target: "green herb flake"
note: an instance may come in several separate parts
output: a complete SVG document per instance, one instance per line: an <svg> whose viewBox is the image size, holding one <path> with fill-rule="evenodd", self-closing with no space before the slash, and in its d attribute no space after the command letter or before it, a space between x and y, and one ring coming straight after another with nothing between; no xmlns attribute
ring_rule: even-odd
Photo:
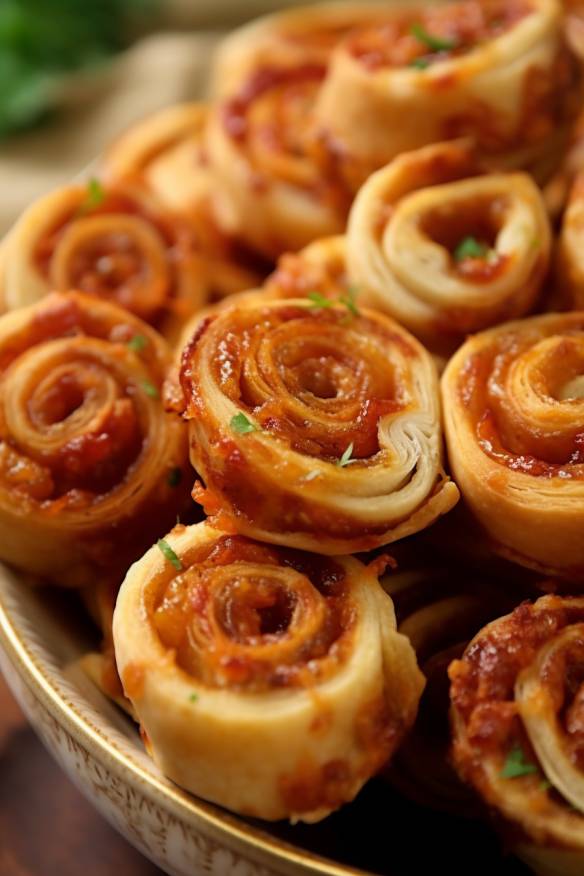
<svg viewBox="0 0 584 876"><path fill-rule="evenodd" d="M540 773L537 765L525 760L523 749L519 746L514 746L508 753L503 767L500 774L502 778L512 779L528 775Z"/></svg>
<svg viewBox="0 0 584 876"><path fill-rule="evenodd" d="M339 460L335 464L339 467L344 467L355 461L351 459L354 448L354 444L355 443L351 442L346 449Z"/></svg>
<svg viewBox="0 0 584 876"><path fill-rule="evenodd" d="M339 298L340 302L348 309L349 313L353 316L360 316L360 312L355 302L356 292L355 287L349 287L347 291L347 295Z"/></svg>
<svg viewBox="0 0 584 876"><path fill-rule="evenodd" d="M168 561L179 571L183 570L182 562L174 551L165 539L159 539L157 542L157 546L167 561Z"/></svg>
<svg viewBox="0 0 584 876"><path fill-rule="evenodd" d="M428 32L421 23L414 23L411 27L410 32L417 40L435 52L452 50L457 47L458 43L456 39L441 38Z"/></svg>
<svg viewBox="0 0 584 876"><path fill-rule="evenodd" d="M423 56L416 58L409 62L408 67L413 68L420 70L426 70L430 65L430 60Z"/></svg>
<svg viewBox="0 0 584 876"><path fill-rule="evenodd" d="M333 307L334 302L327 298L317 291L312 291L307 294L307 298L311 301L311 307L318 309L325 309Z"/></svg>
<svg viewBox="0 0 584 876"><path fill-rule="evenodd" d="M159 394L158 390L154 384L147 380L142 381L142 387L145 393L151 398L155 399L159 398Z"/></svg>
<svg viewBox="0 0 584 876"><path fill-rule="evenodd" d="M545 779L541 781L540 786L539 785L540 789L541 790L545 792L549 790L553 787L551 782L549 780Z"/></svg>
<svg viewBox="0 0 584 876"><path fill-rule="evenodd" d="M127 343L127 347L134 352L138 353L142 351L146 347L147 343L146 337L140 334L135 334Z"/></svg>
<svg viewBox="0 0 584 876"><path fill-rule="evenodd" d="M180 467L175 467L170 470L167 476L167 482L168 486L173 487L177 487L180 483L182 479L182 471Z"/></svg>
<svg viewBox="0 0 584 876"><path fill-rule="evenodd" d="M240 412L232 417L230 424L231 430L239 434L246 434L258 431L256 425L249 420L244 413Z"/></svg>
<svg viewBox="0 0 584 876"><path fill-rule="evenodd" d="M454 259L457 263L470 258L478 259L486 257L490 253L490 249L487 245L480 243L474 236L467 236L460 242L454 251Z"/></svg>
<svg viewBox="0 0 584 876"><path fill-rule="evenodd" d="M88 181L86 194L84 199L79 208L81 213L86 213L92 211L102 204L105 199L105 191L100 181L96 178L92 178Z"/></svg>
<svg viewBox="0 0 584 876"><path fill-rule="evenodd" d="M196 693L194 692L189 695L189 702L194 703L198 701L199 697L200 696Z"/></svg>

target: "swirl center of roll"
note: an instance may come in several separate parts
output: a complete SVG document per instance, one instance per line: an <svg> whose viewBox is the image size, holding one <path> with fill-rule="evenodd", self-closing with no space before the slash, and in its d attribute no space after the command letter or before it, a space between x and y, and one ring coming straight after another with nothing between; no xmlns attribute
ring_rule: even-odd
<svg viewBox="0 0 584 876"><path fill-rule="evenodd" d="M319 184L319 166L310 159L317 157L318 151L313 128L310 122L315 97L325 72L323 66L307 65L302 67L290 69L266 68L259 71L245 86L237 97L227 103L223 109L223 119L226 130L236 140L246 142L254 166L269 177L278 178L298 186L313 187Z"/></svg>
<svg viewBox="0 0 584 876"><path fill-rule="evenodd" d="M348 39L348 51L367 69L374 71L387 67L411 67L420 58L442 61L469 53L483 43L497 38L505 34L532 11L532 4L524 0L491 0L481 3L471 0L464 2L441 4L436 8L431 5L395 16L381 27L358 29ZM427 33L434 37L435 49L430 41L424 38Z"/></svg>
<svg viewBox="0 0 584 876"><path fill-rule="evenodd" d="M395 207L383 234L383 245L396 276L406 288L415 290L418 297L428 303L457 307L469 302L491 304L508 294L507 285L516 281L517 266L525 261L528 272L538 253L528 243L537 239L537 227L527 200L521 191L514 195L506 194L507 181L502 177L492 176L449 183L417 191L405 196ZM517 257L526 248L527 256Z"/></svg>
<svg viewBox="0 0 584 876"><path fill-rule="evenodd" d="M512 359L509 354L502 353L497 357L488 385L488 394L501 443L511 452L520 455L531 455L551 464L581 465L584 461L584 339L579 336L562 336L556 335L539 341Z"/></svg>
<svg viewBox="0 0 584 876"><path fill-rule="evenodd" d="M360 330L361 317L349 317L344 309L331 309L321 313L287 306L245 330L245 343L249 353L243 358L229 356L229 369L225 357L219 363L219 376L228 374L230 380L223 382L232 400L247 407L262 424L263 428L289 441L294 449L307 455L337 459L352 442L354 458L370 457L379 451L378 424L380 416L397 413L406 405L408 397L405 368L397 351L392 351L391 343L375 330L366 333ZM228 354L226 338L220 347ZM232 379L239 371L239 381Z"/></svg>
<svg viewBox="0 0 584 876"><path fill-rule="evenodd" d="M557 632L539 649L533 661L519 674L515 687L515 696L531 743L549 781L579 812L584 812L584 623L574 623Z"/></svg>
<svg viewBox="0 0 584 876"><path fill-rule="evenodd" d="M244 539L227 539L223 552L210 557L195 558L186 570L158 588L153 604L154 625L163 644L175 652L177 663L183 670L211 687L240 686L254 690L285 686L306 686L328 675L342 655L341 642L351 628L351 610L340 582L320 588L311 579L310 566L294 568L294 555L280 557L282 563L277 565L279 553L269 548L251 549Z"/></svg>
<svg viewBox="0 0 584 876"><path fill-rule="evenodd" d="M0 438L1 454L0 477L38 499L56 499L66 494L79 493L102 495L117 485L142 451L142 434L138 413L122 372L110 369L107 354L104 362L104 342L86 338L78 339L65 338L48 342L21 355L4 374L0 389L1 414L0 421Z"/></svg>
<svg viewBox="0 0 584 876"><path fill-rule="evenodd" d="M65 228L57 242L50 266L50 278L55 288L60 290L77 289L87 293L114 300L122 306L146 318L150 318L164 305L169 283L168 269L164 241L150 223L138 216L119 214L101 214L78 219Z"/></svg>

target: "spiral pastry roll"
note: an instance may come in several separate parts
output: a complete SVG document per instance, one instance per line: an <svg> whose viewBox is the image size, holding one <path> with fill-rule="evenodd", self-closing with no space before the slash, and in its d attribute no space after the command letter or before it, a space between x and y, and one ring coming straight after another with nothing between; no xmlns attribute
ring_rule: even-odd
<svg viewBox="0 0 584 876"><path fill-rule="evenodd" d="M112 304L75 293L54 293L35 305L6 314L0 320L0 558L18 568L65 585L90 585L99 577L121 577L129 565L175 517L186 501L187 445L181 421L164 413L159 393L170 356L165 343L149 326Z"/></svg>
<svg viewBox="0 0 584 876"><path fill-rule="evenodd" d="M584 599L546 596L532 604L526 603L480 630L461 658L450 666L454 762L462 778L476 789L484 801L507 821L514 849L540 876L574 876L581 873L584 859L584 766L582 760L582 720L584 652Z"/></svg>
<svg viewBox="0 0 584 876"><path fill-rule="evenodd" d="M450 738L448 715L449 705L447 668L453 659L460 656L478 628L513 607L509 596L491 584L487 587L484 582L452 568L422 567L418 565L408 570L390 573L382 579L382 584L394 603L400 632L409 639L416 653L419 665L426 679L426 685L420 703L417 719L386 774L387 779L402 794L420 805L465 817L476 818L477 810L470 792L459 780L449 760Z"/></svg>
<svg viewBox="0 0 584 876"><path fill-rule="evenodd" d="M456 503L459 491L443 472L439 405L435 368L429 354L400 325L373 311L359 311L352 299L342 304L303 300L265 301L257 296L210 319L184 350L181 369L184 415L190 426L192 464L206 484L206 491L197 485L194 493L209 515L259 540L330 554L365 550L392 542L427 526Z"/></svg>
<svg viewBox="0 0 584 876"><path fill-rule="evenodd" d="M266 294L281 298L294 298L309 297L317 303L320 296L333 301L356 296L357 290L348 275L345 238L342 234L314 241L298 253L284 253L278 261L276 269L268 278L263 287Z"/></svg>
<svg viewBox="0 0 584 876"><path fill-rule="evenodd" d="M545 315L510 323L472 337L452 358L444 374L442 386L446 437L452 471L464 498L500 552L523 565L577 580L584 580L584 542L581 537L584 524L584 453L583 449L584 397L584 317L582 313Z"/></svg>
<svg viewBox="0 0 584 876"><path fill-rule="evenodd" d="M210 120L206 143L210 165L217 178L219 219L222 225L269 258L274 258L287 250L296 251L317 238L343 232L349 205L349 194L337 174L335 157L318 136L312 121L312 109L325 72L323 66L307 65L298 68L273 67L260 69L243 84L235 96L219 104Z"/></svg>
<svg viewBox="0 0 584 876"><path fill-rule="evenodd" d="M222 41L216 54L212 78L211 90L215 97L223 98L235 94L241 83L258 70L273 66L295 68L310 64L326 66L335 47L351 31L366 24L370 26L384 20L386 7L380 3L346 2L331 2L282 11L256 19L235 31Z"/></svg>
<svg viewBox="0 0 584 876"><path fill-rule="evenodd" d="M466 334L527 313L534 304L546 276L550 259L551 231L541 193L530 177L523 173L477 175L477 165L466 143L436 144L399 157L371 177L360 190L351 211L347 236L348 265L365 303L395 317L434 350L448 352L461 343Z"/></svg>
<svg viewBox="0 0 584 876"><path fill-rule="evenodd" d="M581 64L584 59L584 3L580 0L563 0L564 12L564 30L568 44L578 59Z"/></svg>
<svg viewBox="0 0 584 876"><path fill-rule="evenodd" d="M569 200L577 177L584 167L584 112L581 111L570 130L570 136L560 163L549 180L545 184L543 188L543 195L548 213L553 222L559 224Z"/></svg>
<svg viewBox="0 0 584 876"><path fill-rule="evenodd" d="M566 209L563 216L561 232L558 241L557 263L558 269L558 287L555 293L556 299L553 303L559 307L574 310L584 310L584 257L582 250L584 243L584 172L580 171L577 175L571 189Z"/></svg>
<svg viewBox="0 0 584 876"><path fill-rule="evenodd" d="M396 632L392 600L382 591L374 571L352 558L329 559L259 544L240 536L233 537L205 523L190 527L177 527L128 571L119 596L114 617L114 637L117 660L126 693L132 701L154 757L165 774L182 787L237 812L266 819L317 821L354 797L365 782L385 763L413 721L423 682L408 640Z"/></svg>
<svg viewBox="0 0 584 876"><path fill-rule="evenodd" d="M3 276L6 306L12 309L36 302L50 291L66 291L72 289L108 300L123 307L142 319L163 329L166 322L185 319L206 302L198 261L195 257L193 234L183 221L160 210L157 204L148 194L131 187L104 188L96 179L85 185L80 184L63 187L40 199L23 214L9 235Z"/></svg>
<svg viewBox="0 0 584 876"><path fill-rule="evenodd" d="M399 154L430 143L463 136L470 136L483 154L499 166L515 168L541 165L540 176L549 171L550 155L558 157L566 124L577 109L578 95L576 67L565 46L562 31L562 9L558 0L464 0L443 4L413 2L388 9L386 24L355 30L335 49L315 113L338 153L344 153L347 172L358 182Z"/></svg>
<svg viewBox="0 0 584 876"><path fill-rule="evenodd" d="M184 217L193 235L194 257L205 303L211 303L233 293L254 288L260 284L269 270L261 259L236 238L223 231L217 220L215 181L203 148L203 137L208 115L207 106L196 103L188 103L170 107L152 115L130 128L110 147L101 165L101 172L108 185L129 185L150 191L164 209Z"/></svg>
<svg viewBox="0 0 584 876"><path fill-rule="evenodd" d="M155 194L160 204L167 209L179 213L188 213L211 188L210 176L207 171L202 146L203 134L208 114L207 107L201 103L186 103L171 106L146 117L126 130L107 150L100 166L100 172L107 185L113 186L130 182L145 187Z"/></svg>

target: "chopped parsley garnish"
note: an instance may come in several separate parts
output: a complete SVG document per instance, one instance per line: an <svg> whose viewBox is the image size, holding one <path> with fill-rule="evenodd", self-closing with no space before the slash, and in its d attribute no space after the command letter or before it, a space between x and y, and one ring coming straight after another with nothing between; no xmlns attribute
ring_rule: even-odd
<svg viewBox="0 0 584 876"><path fill-rule="evenodd" d="M135 352L140 352L146 347L147 343L146 337L140 334L135 334L127 343L127 347L131 350Z"/></svg>
<svg viewBox="0 0 584 876"><path fill-rule="evenodd" d="M355 302L356 291L354 287L348 287L346 295L341 296L337 299L329 299L317 291L308 292L307 297L311 302L311 307L315 309L327 309L332 307L336 304L341 304L346 307L350 314L358 317L360 313Z"/></svg>
<svg viewBox="0 0 584 876"><path fill-rule="evenodd" d="M231 429L238 434L246 434L258 431L257 426L248 419L244 413L240 412L232 417L230 424Z"/></svg>
<svg viewBox="0 0 584 876"><path fill-rule="evenodd" d="M159 398L159 394L158 390L154 384L147 380L142 381L142 387L145 393L151 398L155 399Z"/></svg>
<svg viewBox="0 0 584 876"><path fill-rule="evenodd" d="M417 40L435 52L444 51L448 51L456 48L458 44L457 40L450 38L443 38L429 33L421 23L414 23L411 27L410 32Z"/></svg>
<svg viewBox="0 0 584 876"><path fill-rule="evenodd" d="M194 703L198 701L199 697L200 696L196 693L194 692L190 694L189 698L189 702Z"/></svg>
<svg viewBox="0 0 584 876"><path fill-rule="evenodd" d="M423 70L427 69L430 65L430 60L423 56L416 58L409 62L408 66L412 68L417 68L415 69Z"/></svg>
<svg viewBox="0 0 584 876"><path fill-rule="evenodd" d="M454 251L454 259L457 263L470 258L477 259L484 258L489 254L490 249L487 245L480 242L473 236L467 236L459 243Z"/></svg>
<svg viewBox="0 0 584 876"><path fill-rule="evenodd" d="M351 463L355 461L351 459L354 448L354 444L355 443L351 442L346 449L339 460L337 460L336 465L340 467L344 467Z"/></svg>
<svg viewBox="0 0 584 876"><path fill-rule="evenodd" d="M165 539L159 539L157 542L157 546L167 560L180 572L183 568L182 563L180 559Z"/></svg>
<svg viewBox="0 0 584 876"><path fill-rule="evenodd" d="M180 467L175 467L169 471L167 478L167 484L171 487L177 487L180 483L182 479L182 471Z"/></svg>
<svg viewBox="0 0 584 876"><path fill-rule="evenodd" d="M332 300L327 298L317 291L312 291L307 294L307 298L311 301L311 306L317 309L322 309L331 308L334 303Z"/></svg>
<svg viewBox="0 0 584 876"><path fill-rule="evenodd" d="M355 302L355 298L356 292L354 287L349 287L346 296L341 296L339 300L348 310L351 315L355 316L359 316L360 312Z"/></svg>
<svg viewBox="0 0 584 876"><path fill-rule="evenodd" d="M547 779L543 779L540 784L540 790L545 791L547 791L552 788L552 783Z"/></svg>
<svg viewBox="0 0 584 876"><path fill-rule="evenodd" d="M501 777L511 779L533 774L539 773L540 771L537 765L525 760L523 749L519 746L514 746L508 753L503 768L500 773Z"/></svg>
<svg viewBox="0 0 584 876"><path fill-rule="evenodd" d="M79 208L79 212L86 213L91 211L101 205L105 198L105 191L100 181L96 178L91 178L87 184L87 191L84 199Z"/></svg>

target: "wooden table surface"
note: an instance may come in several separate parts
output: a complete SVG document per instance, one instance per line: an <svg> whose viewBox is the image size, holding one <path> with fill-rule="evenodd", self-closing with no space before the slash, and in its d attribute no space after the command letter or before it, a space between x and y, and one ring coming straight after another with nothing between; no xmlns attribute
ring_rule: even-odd
<svg viewBox="0 0 584 876"><path fill-rule="evenodd" d="M0 876L101 876L161 876L162 872L144 858L111 828L75 788L45 750L29 726L0 675Z"/></svg>

